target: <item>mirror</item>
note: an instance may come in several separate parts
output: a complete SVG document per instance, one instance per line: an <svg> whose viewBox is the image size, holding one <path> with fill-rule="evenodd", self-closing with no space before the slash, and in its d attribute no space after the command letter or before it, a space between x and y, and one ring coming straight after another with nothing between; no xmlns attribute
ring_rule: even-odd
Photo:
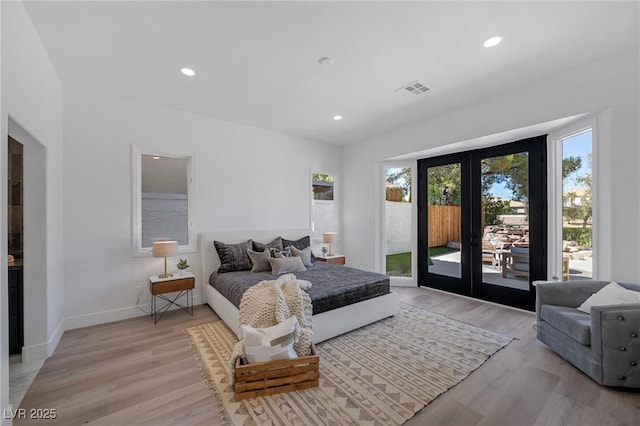
<svg viewBox="0 0 640 426"><path fill-rule="evenodd" d="M132 242L134 255L149 255L154 241L165 240L174 240L179 242L179 252L186 252L195 251L195 232L192 218L194 210L192 183L192 161L191 157L171 155L159 155L143 153L133 147L132 159L133 167L133 211Z"/></svg>

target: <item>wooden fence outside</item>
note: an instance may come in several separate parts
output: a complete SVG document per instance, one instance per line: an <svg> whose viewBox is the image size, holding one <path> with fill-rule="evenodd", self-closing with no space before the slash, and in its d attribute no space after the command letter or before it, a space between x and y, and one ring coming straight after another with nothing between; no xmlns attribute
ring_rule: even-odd
<svg viewBox="0 0 640 426"><path fill-rule="evenodd" d="M445 246L450 242L461 242L461 210L460 206L428 205L428 216L429 220L428 227L429 231L428 246L433 247Z"/></svg>

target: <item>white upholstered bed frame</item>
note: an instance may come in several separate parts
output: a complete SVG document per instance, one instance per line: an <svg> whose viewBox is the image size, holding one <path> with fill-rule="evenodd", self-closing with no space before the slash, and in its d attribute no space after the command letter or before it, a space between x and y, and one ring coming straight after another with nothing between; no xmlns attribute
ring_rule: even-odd
<svg viewBox="0 0 640 426"><path fill-rule="evenodd" d="M209 278L212 272L216 271L220 265L220 261L213 244L214 239L226 243L240 243L250 238L260 242L267 243L280 236L291 240L295 240L312 233L308 230L274 230L270 231L236 232L209 232L200 234L199 249L201 257L203 284L203 294L206 302L220 317L234 333L239 334L239 317L237 308L209 284ZM385 295L322 313L313 315L313 328L314 334L313 341L317 343L358 328L387 317L395 315L399 309L399 296L395 293L390 293Z"/></svg>

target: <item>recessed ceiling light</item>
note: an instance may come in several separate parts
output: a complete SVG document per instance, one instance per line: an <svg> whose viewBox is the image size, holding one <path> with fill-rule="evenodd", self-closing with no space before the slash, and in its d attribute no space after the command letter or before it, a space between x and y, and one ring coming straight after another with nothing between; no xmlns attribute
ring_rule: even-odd
<svg viewBox="0 0 640 426"><path fill-rule="evenodd" d="M342 120L343 117L340 115L335 115L334 117L333 115L333 120L337 121Z"/></svg>
<svg viewBox="0 0 640 426"><path fill-rule="evenodd" d="M181 73L187 76L191 76L190 77L195 75L195 71L189 68L183 67L185 68L181 68Z"/></svg>
<svg viewBox="0 0 640 426"><path fill-rule="evenodd" d="M154 161L155 160L159 160L161 158L157 156L153 156Z"/></svg>
<svg viewBox="0 0 640 426"><path fill-rule="evenodd" d="M328 57L322 57L318 59L318 63L323 66L329 66L333 64L334 62L334 60L332 58Z"/></svg>
<svg viewBox="0 0 640 426"><path fill-rule="evenodd" d="M485 48L489 48L497 46L502 41L502 37L498 36L494 36L486 40L483 44L483 45Z"/></svg>

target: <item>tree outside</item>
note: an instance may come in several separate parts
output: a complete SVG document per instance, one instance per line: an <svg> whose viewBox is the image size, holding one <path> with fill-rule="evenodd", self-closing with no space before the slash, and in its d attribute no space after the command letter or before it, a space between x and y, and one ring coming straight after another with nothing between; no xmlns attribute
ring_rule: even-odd
<svg viewBox="0 0 640 426"><path fill-rule="evenodd" d="M403 201L407 202L411 202L412 197L411 196L412 176L411 167L405 167L401 168L386 168L386 182L393 185L396 185L402 188L404 194L403 197Z"/></svg>

